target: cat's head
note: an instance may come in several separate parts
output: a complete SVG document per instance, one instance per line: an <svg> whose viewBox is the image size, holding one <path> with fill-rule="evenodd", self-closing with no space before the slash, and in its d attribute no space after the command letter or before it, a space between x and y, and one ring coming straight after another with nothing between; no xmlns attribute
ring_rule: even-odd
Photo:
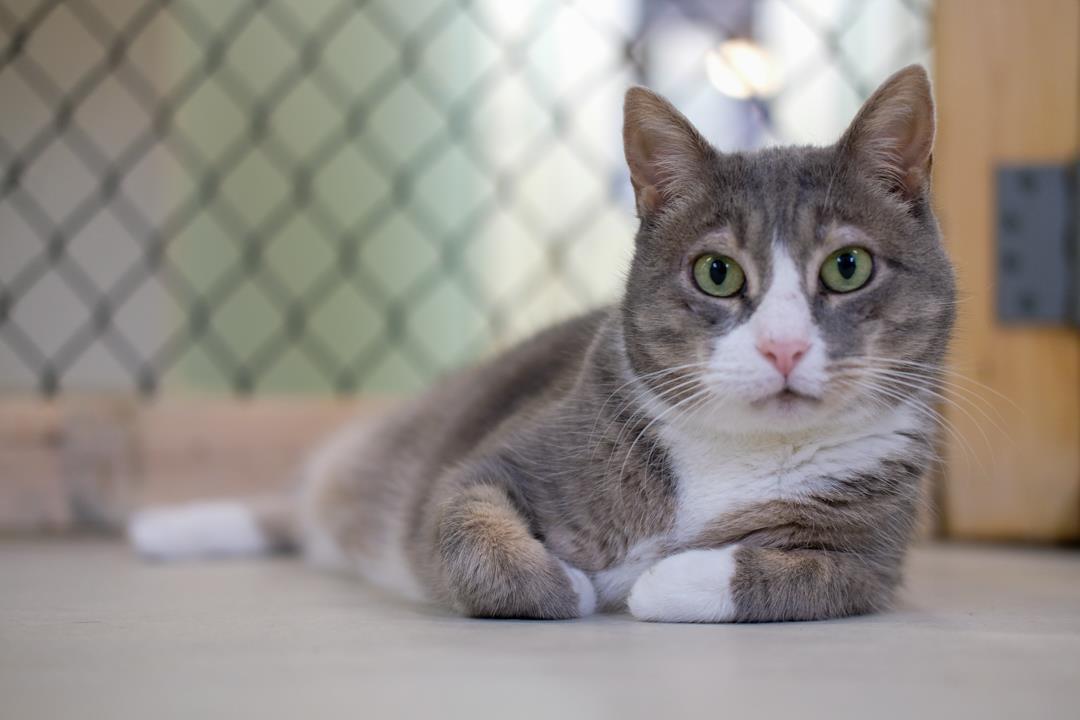
<svg viewBox="0 0 1080 720"><path fill-rule="evenodd" d="M923 68L913 65L893 75L870 97L839 141L830 147L773 148L750 153L720 153L672 105L648 90L633 87L626 95L624 141L641 223L622 308L627 353L633 370L674 415L703 407L722 430L803 430L845 419L863 418L934 389L954 319L954 278L930 203L930 173L935 121L929 80Z"/></svg>

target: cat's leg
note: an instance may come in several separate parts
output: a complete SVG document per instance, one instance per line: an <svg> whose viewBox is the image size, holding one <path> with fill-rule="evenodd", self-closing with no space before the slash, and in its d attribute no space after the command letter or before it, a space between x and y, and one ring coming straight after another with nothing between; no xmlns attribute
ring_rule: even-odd
<svg viewBox="0 0 1080 720"><path fill-rule="evenodd" d="M873 558L855 553L801 549L781 549L750 546L730 545L722 548L689 550L672 555L656 563L635 582L628 599L629 612L641 620L676 622L722 622L808 620L838 617L868 612L887 607L899 578L899 559Z"/></svg>
<svg viewBox="0 0 1080 720"><path fill-rule="evenodd" d="M526 521L513 505L504 489L493 485L475 485L458 491L442 504L438 517L436 550L446 591L452 604L463 613L476 617L555 619L575 618L590 614L596 609L596 595L591 582L583 572L557 559L530 532Z"/></svg>

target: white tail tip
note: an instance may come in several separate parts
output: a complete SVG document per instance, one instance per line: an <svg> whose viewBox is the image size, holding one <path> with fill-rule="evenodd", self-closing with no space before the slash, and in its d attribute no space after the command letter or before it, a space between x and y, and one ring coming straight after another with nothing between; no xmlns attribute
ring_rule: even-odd
<svg viewBox="0 0 1080 720"><path fill-rule="evenodd" d="M137 551L146 558L157 560L174 560L261 554L270 551L270 543L259 527L254 513L247 505L232 501L195 503L143 510L134 515L128 525L128 537Z"/></svg>

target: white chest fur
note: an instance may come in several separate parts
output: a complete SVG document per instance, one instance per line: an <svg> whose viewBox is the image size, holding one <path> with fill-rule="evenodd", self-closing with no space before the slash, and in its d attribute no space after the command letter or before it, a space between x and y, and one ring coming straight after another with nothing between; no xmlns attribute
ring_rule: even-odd
<svg viewBox="0 0 1080 720"><path fill-rule="evenodd" d="M913 442L904 432L918 428L919 415L905 407L881 416L872 422L780 442L775 439L714 435L668 426L662 432L677 480L676 516L673 531L666 536L650 538L635 545L620 564L596 574L593 579L603 603L617 603L624 599L637 578L660 558L661 548L691 540L711 522L723 516L760 503L777 500L795 500L825 489L836 480L871 471L885 458L902 454Z"/></svg>
<svg viewBox="0 0 1080 720"><path fill-rule="evenodd" d="M818 432L780 442L774 439L697 433L674 427L665 428L664 433L677 481L677 501L674 540L687 542L713 520L744 507L775 500L795 500L825 489L837 479L873 470L883 458L903 452L913 441L902 431L915 429L917 417L907 408L900 408L859 427L838 428L828 433Z"/></svg>

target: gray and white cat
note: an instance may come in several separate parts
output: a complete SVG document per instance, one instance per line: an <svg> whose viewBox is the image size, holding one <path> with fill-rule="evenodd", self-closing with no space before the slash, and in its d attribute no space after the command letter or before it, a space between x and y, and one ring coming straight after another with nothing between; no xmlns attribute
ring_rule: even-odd
<svg viewBox="0 0 1080 720"><path fill-rule="evenodd" d="M624 142L641 222L624 296L618 304L553 327L481 366L450 377L377 423L345 428L312 457L296 496L269 504L209 503L144 511L129 526L134 543L147 557L168 558L299 548L315 563L350 569L380 585L479 617L570 618L623 608L642 620L708 622L819 619L878 610L890 603L915 521L920 481L933 457L934 423L928 404L940 388L941 368L954 316L954 280L928 196L935 115L927 73L915 65L890 77L868 100L838 143L829 147L774 148L751 153L720 154L666 100L637 87L626 94Z"/></svg>

